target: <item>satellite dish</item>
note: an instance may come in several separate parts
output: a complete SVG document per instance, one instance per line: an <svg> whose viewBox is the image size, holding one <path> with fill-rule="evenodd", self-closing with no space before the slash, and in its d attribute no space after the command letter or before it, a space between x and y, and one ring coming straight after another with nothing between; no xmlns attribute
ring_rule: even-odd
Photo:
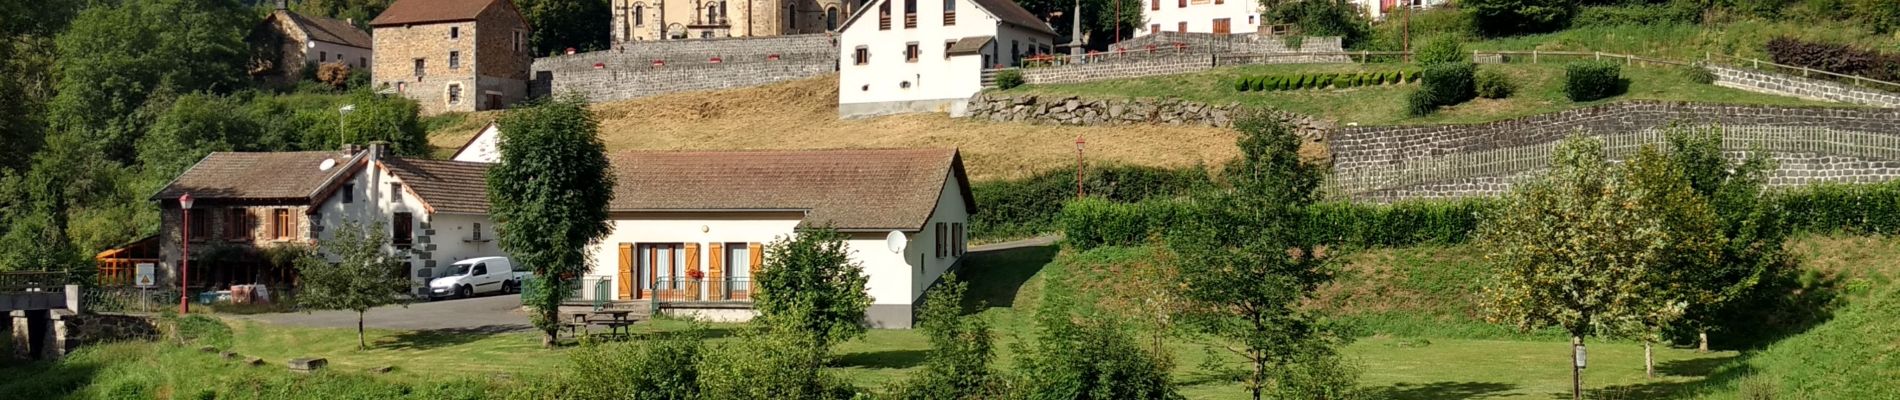
<svg viewBox="0 0 1900 400"><path fill-rule="evenodd" d="M335 159L325 159L320 163L319 167L320 171L327 171L335 167L337 163Z"/></svg>
<svg viewBox="0 0 1900 400"><path fill-rule="evenodd" d="M907 240L901 232L893 230L888 234L886 239L888 248L894 253L902 253L907 244Z"/></svg>

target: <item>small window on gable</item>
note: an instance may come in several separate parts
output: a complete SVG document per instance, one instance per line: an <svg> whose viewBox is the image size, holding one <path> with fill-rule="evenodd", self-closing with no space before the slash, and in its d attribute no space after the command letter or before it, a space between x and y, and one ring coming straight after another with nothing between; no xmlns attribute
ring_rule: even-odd
<svg viewBox="0 0 1900 400"><path fill-rule="evenodd" d="M869 56L868 48L865 46L859 46L855 49L854 56L854 65L867 65Z"/></svg>
<svg viewBox="0 0 1900 400"><path fill-rule="evenodd" d="M459 27L450 27L449 34L449 39L459 39Z"/></svg>
<svg viewBox="0 0 1900 400"><path fill-rule="evenodd" d="M920 50L918 42L911 42L906 45L906 61L909 62L914 63L918 61L920 57Z"/></svg>
<svg viewBox="0 0 1900 400"><path fill-rule="evenodd" d="M341 202L345 204L353 203L354 197L354 184L344 184L341 190L342 199Z"/></svg>
<svg viewBox="0 0 1900 400"><path fill-rule="evenodd" d="M403 188L401 183L393 182L389 184L391 193L390 198L392 203L398 203L402 201L403 197ZM459 85L450 85L458 88L459 88Z"/></svg>

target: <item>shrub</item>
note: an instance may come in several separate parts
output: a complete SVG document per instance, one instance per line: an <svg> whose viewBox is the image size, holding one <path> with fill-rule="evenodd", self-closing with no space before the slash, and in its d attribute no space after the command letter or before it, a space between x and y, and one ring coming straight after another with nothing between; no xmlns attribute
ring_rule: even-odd
<svg viewBox="0 0 1900 400"><path fill-rule="evenodd" d="M1718 77L1709 69L1701 66L1688 66L1681 69L1682 74L1691 81L1702 84L1713 84Z"/></svg>
<svg viewBox="0 0 1900 400"><path fill-rule="evenodd" d="M930 291L920 309L918 330L923 331L931 346L922 369L889 392L904 400L947 400L1005 398L1009 397L990 365L994 357L994 335L988 323L965 304L968 285L957 280L955 274L946 274L942 282Z"/></svg>
<svg viewBox="0 0 1900 400"><path fill-rule="evenodd" d="M1333 85L1334 82L1337 77L1335 74L1323 74L1320 78L1316 88L1321 89L1325 89Z"/></svg>
<svg viewBox="0 0 1900 400"><path fill-rule="evenodd" d="M1583 7L1571 23L1571 27L1598 26L1649 25L1678 24L1691 24L1699 22L1702 10L1692 2L1684 1L1674 1L1666 4L1645 4L1614 6L1595 6Z"/></svg>
<svg viewBox="0 0 1900 400"><path fill-rule="evenodd" d="M1319 203L1309 207L1307 236L1328 244L1338 244L1361 247L1386 246L1407 246L1421 244L1453 244L1465 242L1483 219L1495 206L1495 199L1462 199L1458 200L1428 200L1404 201L1385 205L1344 202Z"/></svg>
<svg viewBox="0 0 1900 400"><path fill-rule="evenodd" d="M1422 89L1430 92L1436 106L1446 106L1462 103L1475 97L1475 65L1467 62L1429 64L1421 74L1423 81Z"/></svg>
<svg viewBox="0 0 1900 400"><path fill-rule="evenodd" d="M1415 61L1422 64L1443 63L1468 61L1466 53L1459 38L1454 36L1446 35L1440 35L1429 38L1416 52Z"/></svg>
<svg viewBox="0 0 1900 400"><path fill-rule="evenodd" d="M1079 300L1059 289L1046 292L1037 316L1038 335L1018 352L1018 376L1023 378L1016 384L1022 398L1041 399L1180 399L1167 375L1171 363L1164 354L1155 354L1137 342L1134 330L1125 322L1112 318L1088 305L1076 304Z"/></svg>
<svg viewBox="0 0 1900 400"><path fill-rule="evenodd" d="M822 368L827 357L820 348L800 335L783 335L751 332L737 340L725 342L713 349L699 368L700 399L797 399L801 400L848 399L854 396L851 386Z"/></svg>
<svg viewBox="0 0 1900 400"><path fill-rule="evenodd" d="M1772 198L1785 212L1785 219L1792 231L1824 234L1834 233L1887 234L1900 233L1900 181L1858 185L1844 184L1818 184L1799 189L1777 192Z"/></svg>
<svg viewBox="0 0 1900 400"><path fill-rule="evenodd" d="M1409 115L1416 117L1420 117L1428 115L1436 111L1439 106L1438 101L1430 91L1424 88L1420 88L1410 93L1406 99L1406 109Z"/></svg>
<svg viewBox="0 0 1900 400"><path fill-rule="evenodd" d="M1622 93L1626 86L1620 75L1621 66L1613 62L1603 61L1584 61L1571 63L1566 66L1566 74L1564 88L1567 97L1573 101L1591 101L1611 97Z"/></svg>
<svg viewBox="0 0 1900 400"><path fill-rule="evenodd" d="M1494 69L1485 69L1477 74L1475 83L1477 96L1492 99L1500 99L1508 97L1515 92L1516 86L1507 75Z"/></svg>
<svg viewBox="0 0 1900 400"><path fill-rule="evenodd" d="M1537 33L1553 31L1564 28L1576 10L1580 2L1573 0L1464 0L1457 3L1458 7L1472 10L1478 30L1484 35L1496 37L1524 33Z"/></svg>
<svg viewBox="0 0 1900 400"><path fill-rule="evenodd" d="M698 397L699 370L705 347L699 332L695 331L655 339L618 343L587 344L569 352L567 366L556 379L554 393L544 393L562 399L595 399L654 398L689 399Z"/></svg>
<svg viewBox="0 0 1900 400"><path fill-rule="evenodd" d="M994 79L998 88L1006 90L1021 86L1025 84L1021 71L1018 69L1006 69L998 72Z"/></svg>
<svg viewBox="0 0 1900 400"><path fill-rule="evenodd" d="M1252 85L1253 81L1249 78L1238 78L1235 83L1235 90L1238 92L1244 92L1252 90Z"/></svg>
<svg viewBox="0 0 1900 400"><path fill-rule="evenodd" d="M1900 54L1888 54L1837 44L1806 41L1789 37L1777 37L1767 42L1766 49L1773 61L1778 63L1811 68L1842 74L1857 75L1873 79L1889 81L1900 81Z"/></svg>
<svg viewBox="0 0 1900 400"><path fill-rule="evenodd" d="M1268 89L1267 83L1270 79L1274 79L1276 78L1260 77L1255 77L1251 83L1251 89L1254 91L1264 91Z"/></svg>
<svg viewBox="0 0 1900 400"><path fill-rule="evenodd" d="M1067 245L1079 249L1087 249L1103 246L1132 246L1144 244L1153 236L1164 232L1167 228L1178 224L1193 211L1187 203L1171 199L1152 199L1134 203L1119 203L1097 198L1091 198L1067 203L1060 216Z"/></svg>
<svg viewBox="0 0 1900 400"><path fill-rule="evenodd" d="M1022 179L977 182L972 185L972 195L980 207L970 218L972 238L993 239L1027 236L1058 231L1058 218L1066 202L1075 199L1075 170L1071 167L1047 171ZM1186 195L1192 191L1211 185L1211 180L1201 166L1173 169L1143 166L1099 165L1086 170L1084 186L1088 196L1119 202L1135 202L1150 198L1168 198Z"/></svg>

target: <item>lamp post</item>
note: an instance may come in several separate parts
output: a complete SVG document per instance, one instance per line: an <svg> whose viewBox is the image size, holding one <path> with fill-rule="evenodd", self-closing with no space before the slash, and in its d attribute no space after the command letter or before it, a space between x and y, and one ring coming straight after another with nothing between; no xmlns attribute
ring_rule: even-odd
<svg viewBox="0 0 1900 400"><path fill-rule="evenodd" d="M1084 175L1083 151L1086 142L1082 136L1078 134L1075 143L1077 157L1076 172L1076 195L1077 199L1081 199L1084 195L1083 187Z"/></svg>
<svg viewBox="0 0 1900 400"><path fill-rule="evenodd" d="M190 220L190 213L194 200L189 193L185 193L178 198L183 214L183 238L181 242L183 246L183 256L181 260L180 299L180 315L188 314L189 310L188 291L189 264Z"/></svg>
<svg viewBox="0 0 1900 400"><path fill-rule="evenodd" d="M348 104L339 108L339 145L348 144L348 142L345 138L345 117L349 114L354 111L354 104Z"/></svg>

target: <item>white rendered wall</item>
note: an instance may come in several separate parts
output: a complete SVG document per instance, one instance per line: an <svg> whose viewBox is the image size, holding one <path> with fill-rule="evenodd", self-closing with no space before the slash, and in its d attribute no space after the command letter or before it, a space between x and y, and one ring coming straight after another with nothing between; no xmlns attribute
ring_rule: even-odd
<svg viewBox="0 0 1900 400"><path fill-rule="evenodd" d="M317 62L318 64L341 61L345 63L354 71L367 71L374 61L371 50L321 41L307 41L303 47L305 60L318 60L319 55L326 57Z"/></svg>
<svg viewBox="0 0 1900 400"><path fill-rule="evenodd" d="M918 28L904 28L904 1L894 1L891 5L891 30L879 30L878 6L871 2L861 11L862 15L845 28L840 37L840 66L839 101L840 105L956 99L966 99L981 89L982 55L971 55L946 58L946 42L968 37L993 36L997 39L980 54L994 56L993 63L1011 65L1006 54L1010 38L1029 43L1031 35L1007 33L1008 27L969 0L956 0L956 25L944 26L942 3L919 1ZM916 62L908 62L904 54L907 44L918 43L920 54ZM864 46L870 54L867 65L856 65L856 48ZM1036 34L1032 38L1045 44L1053 42L1045 35Z"/></svg>
<svg viewBox="0 0 1900 400"><path fill-rule="evenodd" d="M1230 22L1230 34L1256 33L1261 21L1259 4L1253 0L1222 0L1220 5L1214 0L1188 0L1186 7L1181 7L1178 0L1142 0L1141 8L1146 22L1137 26L1136 35L1152 34L1151 25L1158 24L1162 32L1180 32L1179 23L1187 22L1187 32L1213 33L1213 20L1226 17ZM1160 2L1158 10L1153 9L1156 1Z"/></svg>
<svg viewBox="0 0 1900 400"><path fill-rule="evenodd" d="M391 224L395 213L407 212L412 214L411 236L416 238L411 247L412 251L400 252L392 245L384 246L387 251L402 254L411 267L408 275L418 286L426 285L426 279L443 275L448 264L464 259L488 256L504 256L496 241L470 242L464 239L473 239L474 223L482 224L482 238L492 239L495 234L492 218L484 215L430 214L422 199L418 198L412 190L405 188L400 197L394 196L390 184L401 182L399 178L374 165L373 163L354 173L345 186L341 187L312 212L319 213L323 233L319 235L319 242L330 239L345 222L351 221L371 226L387 234L394 234ZM436 232L428 238L429 243L422 243L420 238L428 233L423 224L427 223ZM427 244L435 244L436 248L425 257L420 254ZM351 202L346 204L344 190L350 190ZM429 268L429 261L435 261L434 268ZM427 277L421 276L420 272L428 272Z"/></svg>
<svg viewBox="0 0 1900 400"><path fill-rule="evenodd" d="M495 163L499 161L499 153L498 144L499 136L498 125L491 123L481 131L453 157L453 161Z"/></svg>
<svg viewBox="0 0 1900 400"><path fill-rule="evenodd" d="M793 234L795 228L804 216L803 211L774 211L770 212L621 212L611 214L611 232L592 247L594 264L583 284L590 285L598 279L608 279L612 298L620 298L619 270L620 260L619 247L621 243L637 244L648 243L699 243L701 271L708 266L710 243L767 243ZM592 286L582 287L583 298L592 299Z"/></svg>

